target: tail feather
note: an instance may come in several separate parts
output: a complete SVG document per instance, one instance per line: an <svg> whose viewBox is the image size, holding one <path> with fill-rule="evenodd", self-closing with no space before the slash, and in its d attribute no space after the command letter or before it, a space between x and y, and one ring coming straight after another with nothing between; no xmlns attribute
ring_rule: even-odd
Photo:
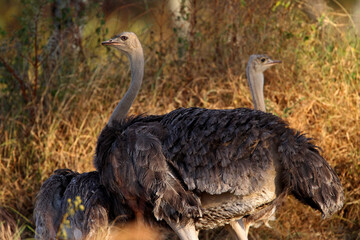
<svg viewBox="0 0 360 240"><path fill-rule="evenodd" d="M321 211L323 218L329 217L337 211L342 208L344 201L344 193L343 188L339 179L335 172L324 158L319 154L319 148L311 143L311 139L306 138L305 135L298 133L294 134L293 130L289 129L280 138L281 143L278 150L281 154L281 160L284 171L283 177L286 185L289 189L291 194L295 196L299 200L315 209Z"/></svg>

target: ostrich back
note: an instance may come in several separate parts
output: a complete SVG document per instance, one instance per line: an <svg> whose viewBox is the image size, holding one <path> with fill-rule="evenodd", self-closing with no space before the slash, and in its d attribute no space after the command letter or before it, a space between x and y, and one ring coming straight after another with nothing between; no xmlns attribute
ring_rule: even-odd
<svg viewBox="0 0 360 240"><path fill-rule="evenodd" d="M278 197L288 193L292 194L301 201L322 212L324 216L329 216L343 205L344 195L340 181L331 167L319 154L318 149L308 138L289 128L287 124L279 118L271 114L243 108L227 110L213 110L197 108L181 108L161 116L140 116L115 125L111 128L105 127L98 140L95 164L100 173L103 183L113 191L123 191L126 199L137 198L153 203L155 216L159 219L182 221L191 218L201 222L208 213L209 219L218 214L222 219L208 227L206 222L197 224L199 228L211 228L217 224L223 225L234 219L238 219L245 215L253 214L258 209L274 201ZM218 210L224 212L219 215Z"/></svg>

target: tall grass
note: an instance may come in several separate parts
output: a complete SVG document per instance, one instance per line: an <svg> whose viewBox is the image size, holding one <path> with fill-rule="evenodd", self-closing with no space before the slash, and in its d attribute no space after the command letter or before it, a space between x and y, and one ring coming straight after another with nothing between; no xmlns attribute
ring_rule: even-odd
<svg viewBox="0 0 360 240"><path fill-rule="evenodd" d="M159 114L168 112L176 108L193 106L211 108L253 107L245 75L245 67L249 56L254 53L265 53L276 59L281 59L283 64L265 72L265 93L267 109L289 122L290 126L307 133L323 150L322 154L335 169L345 187L346 199L344 208L331 218L320 222L320 214L290 198L278 212L272 229L264 228L250 230L250 238L258 239L358 239L360 226L360 120L360 40L356 35L349 18L330 13L324 15L315 21L308 18L295 1L221 1L211 0L206 1L192 1L188 13L183 14L190 20L190 37L184 37L173 25L162 1L157 6L146 8L139 2L140 14L121 20L121 9L117 18L106 19L105 26L99 17L88 17L82 38L83 58L72 41L71 35L57 42L61 49L54 61L46 49L51 32L49 20L45 16L49 3L45 1L33 5L26 18L30 24L15 33L10 32L2 38L0 72L0 140L0 205L11 207L31 220L35 196L44 180L57 168L69 168L81 172L94 170L92 162L97 137L117 103L129 85L128 60L121 54L99 46L99 41L123 31L136 31L143 45L146 59L146 66L143 86L129 114ZM201 234L203 239L223 239L226 234L223 229ZM21 233L23 237L34 236L29 227ZM15 213L19 226L26 223L19 214ZM94 8L89 8L89 16L94 12ZM24 82L24 91L20 82L17 76Z"/></svg>

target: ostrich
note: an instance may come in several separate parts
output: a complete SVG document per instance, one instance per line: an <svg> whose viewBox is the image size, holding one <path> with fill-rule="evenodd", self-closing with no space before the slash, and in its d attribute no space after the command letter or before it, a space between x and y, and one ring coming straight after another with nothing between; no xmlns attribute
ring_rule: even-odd
<svg viewBox="0 0 360 240"><path fill-rule="evenodd" d="M271 66L282 62L279 60L271 60L268 56L264 55L251 55L248 62L246 70L246 74L252 97L255 110L260 110L266 112L263 89L264 87L264 75L261 73ZM241 239L247 239L247 237L250 226L254 225L258 226L261 222L265 223L268 227L268 221L272 219L272 215L274 214L276 209L276 205L272 205L274 206L270 212L269 210L270 215L266 214L263 216L258 214L254 216L241 219L235 222L233 220L230 224L232 228L228 227L227 228L236 238Z"/></svg>
<svg viewBox="0 0 360 240"><path fill-rule="evenodd" d="M99 136L94 161L95 166L100 174L101 182L113 196L121 192L139 221L143 218L145 204L150 203L153 207L153 213L156 219L166 221L182 240L198 240L197 231L201 229L209 229L229 224L232 226L237 224L236 220L243 219L248 223L265 222L273 213L276 207L286 195L292 195L303 203L321 212L323 217L328 217L341 208L344 200L344 192L339 179L332 168L320 155L317 147L301 133L292 129L280 118L265 112L243 108L223 110L216 110L197 108L181 108L164 115L140 116L126 119L127 113L141 85L144 65L141 45L135 34L125 32L101 44L112 46L126 53L130 60L132 79L131 86L112 114L109 121ZM247 76L256 81L262 78L262 72L275 63L268 59L263 61L253 61L254 66L249 66ZM235 230L239 239L247 239L247 229L240 227ZM263 67L257 68L259 62ZM255 107L263 105L255 103ZM254 101L262 100L255 97Z"/></svg>
<svg viewBox="0 0 360 240"><path fill-rule="evenodd" d="M122 203L124 200L121 193L110 197L104 186L100 185L99 173L95 171L80 174L67 169L59 169L43 183L37 197L34 212L36 228L36 239L58 239L61 230L66 232L66 239L86 239L95 235L99 227L105 227L108 223L116 218L118 222L123 222L133 218L133 213L127 205ZM72 211L69 208L69 200L74 201L79 196L84 209L78 209L66 218L66 213Z"/></svg>
<svg viewBox="0 0 360 240"><path fill-rule="evenodd" d="M36 227L35 234L36 239L70 239L79 240L96 238L100 228L106 229L109 223L117 225L122 225L134 220L134 213L127 204L122 194L118 191L116 195L110 195L103 185L100 184L100 177L97 171L88 172L80 174L69 169L57 169L43 184L36 198L34 213L35 223ZM152 214L152 207L148 204L145 208L146 221L145 226L155 228L155 231L166 235L171 232L171 228L163 221L157 221ZM69 207L69 199L73 207L80 198L83 209L76 209Z"/></svg>

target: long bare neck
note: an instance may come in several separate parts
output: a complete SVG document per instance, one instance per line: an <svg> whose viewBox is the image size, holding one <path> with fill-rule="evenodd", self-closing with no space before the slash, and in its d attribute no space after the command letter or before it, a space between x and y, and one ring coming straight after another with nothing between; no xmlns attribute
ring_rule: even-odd
<svg viewBox="0 0 360 240"><path fill-rule="evenodd" d="M263 89L264 87L264 76L262 72L256 72L252 67L248 66L246 71L247 77L251 92L253 100L255 110L260 110L264 112L266 112Z"/></svg>
<svg viewBox="0 0 360 240"><path fill-rule="evenodd" d="M128 55L130 62L131 74L132 80L129 88L124 96L118 104L109 119L108 124L110 126L112 126L114 120L120 121L126 118L129 110L139 91L142 83L144 72L144 60L143 51L141 47L137 51L133 53Z"/></svg>

